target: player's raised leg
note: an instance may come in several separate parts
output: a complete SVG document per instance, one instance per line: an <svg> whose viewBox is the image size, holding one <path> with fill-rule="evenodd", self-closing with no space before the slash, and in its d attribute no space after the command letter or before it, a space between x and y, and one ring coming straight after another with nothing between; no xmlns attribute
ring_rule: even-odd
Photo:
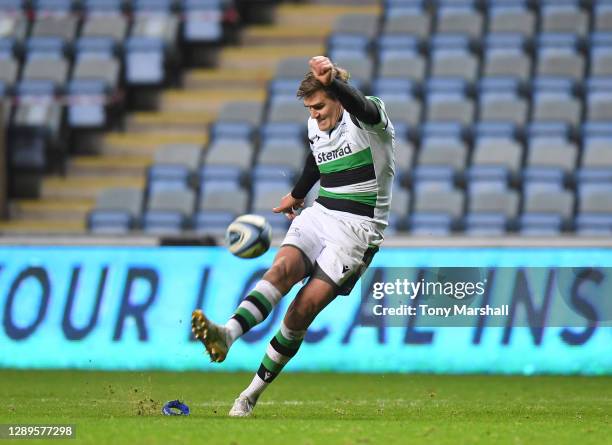
<svg viewBox="0 0 612 445"><path fill-rule="evenodd" d="M336 287L329 283L317 278L313 278L300 291L289 307L279 330L270 342L258 370L249 386L239 395L229 413L233 417L245 417L250 415L260 395L266 388L278 375L291 358L295 356L304 338L308 327L318 314L322 310L336 297Z"/></svg>
<svg viewBox="0 0 612 445"><path fill-rule="evenodd" d="M265 319L280 300L291 288L295 284L305 276L306 266L302 253L296 248L292 246L283 246L279 250L271 267L257 283L254 288L239 305L230 319L223 325L214 323L208 319L201 309L195 310L192 314L192 330L195 337L203 343L206 350L213 362L222 362L226 357L230 347L237 339Z"/></svg>

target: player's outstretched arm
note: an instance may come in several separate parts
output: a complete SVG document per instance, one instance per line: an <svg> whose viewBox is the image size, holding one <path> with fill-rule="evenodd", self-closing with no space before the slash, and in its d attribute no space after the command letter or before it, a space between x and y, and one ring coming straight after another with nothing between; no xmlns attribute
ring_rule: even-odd
<svg viewBox="0 0 612 445"><path fill-rule="evenodd" d="M294 210L304 207L304 199L305 197L312 187L320 177L319 171L312 153L310 153L307 158L305 164L302 174L291 192L283 197L278 207L272 209L276 213L284 213L291 220L297 216Z"/></svg>
<svg viewBox="0 0 612 445"><path fill-rule="evenodd" d="M377 124L382 120L377 106L371 101L366 98L362 93L346 83L338 80L336 77L336 70L330 59L324 56L315 56L309 60L310 68L313 74L322 84L330 89L336 96L344 108L348 113L352 115L360 121L370 125Z"/></svg>

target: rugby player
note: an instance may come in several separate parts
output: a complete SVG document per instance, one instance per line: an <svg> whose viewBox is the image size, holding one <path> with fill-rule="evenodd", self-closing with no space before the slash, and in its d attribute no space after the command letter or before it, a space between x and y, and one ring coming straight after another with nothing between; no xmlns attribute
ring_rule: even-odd
<svg viewBox="0 0 612 445"><path fill-rule="evenodd" d="M380 246L387 223L394 172L394 129L387 116L383 102L378 97L366 96L348 84L348 73L325 56L316 56L309 60L310 70L301 82L297 94L310 114L308 121L308 136L311 152L308 156L302 173L292 191L283 197L274 212L286 214L292 223L271 266L224 325L211 322L199 308L192 313L192 329L195 337L201 341L213 362L222 362L235 341L267 317L277 303L297 283L308 277L308 281L290 304L278 331L269 344L260 366L252 381L235 401L228 415L235 417L249 416L263 391L278 375L286 364L297 352L309 326L318 314L338 295L348 295ZM304 197L319 179L320 187L317 200L298 215L295 211L304 206Z"/></svg>

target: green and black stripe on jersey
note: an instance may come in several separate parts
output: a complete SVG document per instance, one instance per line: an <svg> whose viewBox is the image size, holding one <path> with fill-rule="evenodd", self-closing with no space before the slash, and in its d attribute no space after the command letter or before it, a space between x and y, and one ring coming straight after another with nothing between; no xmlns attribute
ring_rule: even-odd
<svg viewBox="0 0 612 445"><path fill-rule="evenodd" d="M366 185L372 181L377 181L370 147L367 148L333 161L318 165L320 176L320 188L317 202L332 210L337 210L370 217L374 217L374 209L376 205L377 193L373 191L359 192L351 191L347 192L345 188L353 189L361 184Z"/></svg>

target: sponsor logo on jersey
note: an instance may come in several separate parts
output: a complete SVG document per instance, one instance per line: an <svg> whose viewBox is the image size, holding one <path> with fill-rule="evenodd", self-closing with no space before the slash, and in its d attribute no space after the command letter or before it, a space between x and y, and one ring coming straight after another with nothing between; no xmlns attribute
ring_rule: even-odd
<svg viewBox="0 0 612 445"><path fill-rule="evenodd" d="M319 164L338 159L351 154L354 153L348 144L344 147L340 147L334 150L327 152L317 153L317 164Z"/></svg>

